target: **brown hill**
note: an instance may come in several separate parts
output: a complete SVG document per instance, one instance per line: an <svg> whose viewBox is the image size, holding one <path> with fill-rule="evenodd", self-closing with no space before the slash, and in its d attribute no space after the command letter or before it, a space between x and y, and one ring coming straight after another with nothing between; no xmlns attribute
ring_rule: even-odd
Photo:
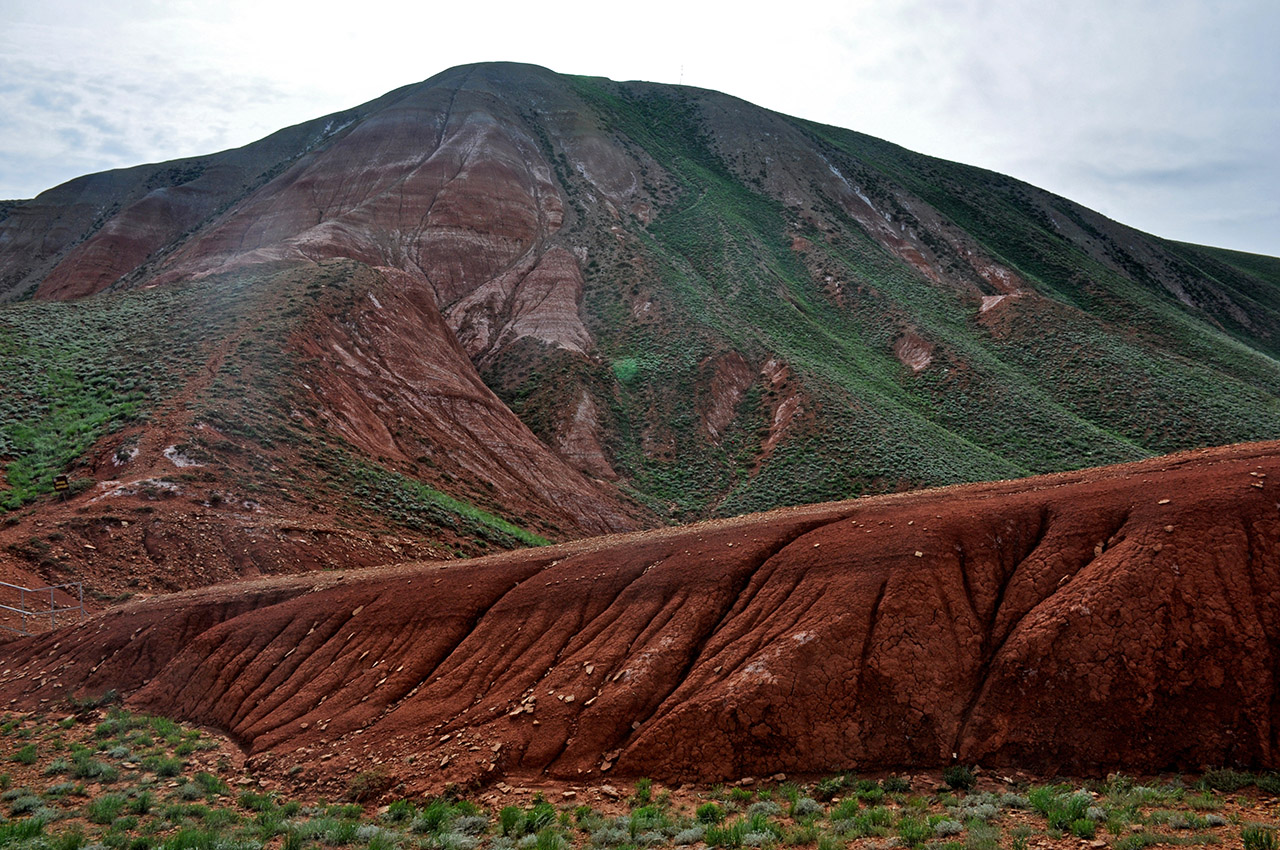
<svg viewBox="0 0 1280 850"><path fill-rule="evenodd" d="M5 643L0 697L15 707L118 689L130 706L225 729L266 769L292 781L325 781L376 768L416 789L534 774L568 778L632 775L712 781L748 775L942 765L955 760L1041 771L1162 770L1221 764L1277 768L1276 649L1280 643L1280 443L1203 450L1115 467L822 505L505 554L475 561L274 578L202 589L122 606L68 630Z"/></svg>

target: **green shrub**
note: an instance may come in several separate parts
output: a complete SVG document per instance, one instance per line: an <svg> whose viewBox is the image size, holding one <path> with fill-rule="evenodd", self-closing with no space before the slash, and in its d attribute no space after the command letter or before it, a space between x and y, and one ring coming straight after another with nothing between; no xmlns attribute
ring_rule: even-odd
<svg viewBox="0 0 1280 850"><path fill-rule="evenodd" d="M877 804L883 800L885 792L879 783L871 780L859 780L855 787L855 793L858 799L865 803L872 804Z"/></svg>
<svg viewBox="0 0 1280 850"><path fill-rule="evenodd" d="M834 823L840 821L850 820L858 816L861 809L861 804L856 796L842 799L839 803L832 807L829 813L829 820Z"/></svg>
<svg viewBox="0 0 1280 850"><path fill-rule="evenodd" d="M277 804L274 794L245 791L240 794L237 799L238 804L243 808L259 812L268 812L276 808Z"/></svg>
<svg viewBox="0 0 1280 850"><path fill-rule="evenodd" d="M12 761L26 765L34 764L37 760L37 749L35 744L31 743L24 746L17 750L11 757Z"/></svg>
<svg viewBox="0 0 1280 850"><path fill-rule="evenodd" d="M1241 832L1243 850L1277 850L1278 845L1275 832L1271 828L1260 826L1245 826Z"/></svg>
<svg viewBox="0 0 1280 850"><path fill-rule="evenodd" d="M731 824L715 825L710 825L706 827L703 840L710 846L714 847L737 848L742 846L743 838L746 833L746 821L740 820Z"/></svg>
<svg viewBox="0 0 1280 850"><path fill-rule="evenodd" d="M915 847L934 837L934 830L925 819L907 816L898 823L897 831L900 838L908 847Z"/></svg>
<svg viewBox="0 0 1280 850"><path fill-rule="evenodd" d="M141 763L143 768L154 773L160 777L171 778L180 775L185 764L181 759L160 755L153 755L143 759Z"/></svg>
<svg viewBox="0 0 1280 850"><path fill-rule="evenodd" d="M820 780L815 786L813 796L817 801L828 802L842 790L846 785L846 779L844 775L837 775Z"/></svg>
<svg viewBox="0 0 1280 850"><path fill-rule="evenodd" d="M214 833L206 830L190 828L182 828L174 835L165 840L161 846L163 850L213 850L217 845L219 837Z"/></svg>
<svg viewBox="0 0 1280 850"><path fill-rule="evenodd" d="M813 824L798 824L785 831L781 840L783 845L790 846L811 845L817 840L819 832L817 826Z"/></svg>
<svg viewBox="0 0 1280 850"><path fill-rule="evenodd" d="M1220 809L1222 805L1221 801L1214 795L1208 792L1189 796L1186 799L1186 804L1196 811L1214 811Z"/></svg>
<svg viewBox="0 0 1280 850"><path fill-rule="evenodd" d="M235 824L241 820L240 816L234 811L230 809L221 807L215 807L208 811L202 821L206 828L213 829L221 829Z"/></svg>
<svg viewBox="0 0 1280 850"><path fill-rule="evenodd" d="M628 834L634 840L646 833L660 830L670 825L668 820L660 808L656 806L644 806L633 810L628 820Z"/></svg>
<svg viewBox="0 0 1280 850"><path fill-rule="evenodd" d="M37 818L28 818L7 822L0 821L0 847L15 846L41 835L44 831L45 820Z"/></svg>
<svg viewBox="0 0 1280 850"><path fill-rule="evenodd" d="M725 815L723 808L716 803L712 802L707 802L697 807L695 814L697 821L704 824L719 824L724 821Z"/></svg>
<svg viewBox="0 0 1280 850"><path fill-rule="evenodd" d="M391 803L383 817L387 821L395 823L408 821L412 821L417 811L416 807L411 801L400 799Z"/></svg>
<svg viewBox="0 0 1280 850"><path fill-rule="evenodd" d="M150 813L155 803L155 797L153 793L147 790L140 790L129 802L128 809L132 814L139 815L144 815Z"/></svg>
<svg viewBox="0 0 1280 850"><path fill-rule="evenodd" d="M58 835L52 843L52 850L80 850L86 843L86 837L82 829L75 827Z"/></svg>
<svg viewBox="0 0 1280 850"><path fill-rule="evenodd" d="M652 780L648 778L641 778L636 781L632 797L633 804L640 806L646 805L650 802L652 793Z"/></svg>
<svg viewBox="0 0 1280 850"><path fill-rule="evenodd" d="M871 835L884 833L894 822L894 815L892 810L883 806L875 806L864 811L854 819L855 831L858 835Z"/></svg>
<svg viewBox="0 0 1280 850"><path fill-rule="evenodd" d="M412 822L411 828L413 832L434 835L439 834L455 815L452 803L445 798L437 798L428 802L418 813Z"/></svg>
<svg viewBox="0 0 1280 850"><path fill-rule="evenodd" d="M564 837L557 830L550 828L544 828L537 833L536 840L532 850L566 850L568 843Z"/></svg>
<svg viewBox="0 0 1280 850"><path fill-rule="evenodd" d="M300 832L296 829L287 829L284 833L284 838L282 846L282 850L303 850L305 842Z"/></svg>
<svg viewBox="0 0 1280 850"><path fill-rule="evenodd" d="M1062 831L1070 830L1074 822L1085 819L1093 798L1085 792L1069 793L1065 786L1040 786L1032 789L1028 794L1028 799L1032 807L1047 819L1050 829Z"/></svg>
<svg viewBox="0 0 1280 850"><path fill-rule="evenodd" d="M345 798L358 803L362 803L375 799L391 788L395 781L386 771L379 769L361 771L349 782Z"/></svg>
<svg viewBox="0 0 1280 850"><path fill-rule="evenodd" d="M541 801L534 804L524 818L524 832L528 834L539 833L556 822L556 811L553 805L546 801Z"/></svg>
<svg viewBox="0 0 1280 850"><path fill-rule="evenodd" d="M348 819L343 819L329 825L321 837L322 843L333 846L346 846L356 842L359 825L357 821Z"/></svg>
<svg viewBox="0 0 1280 850"><path fill-rule="evenodd" d="M218 777L210 773L203 771L199 771L193 778L197 785L207 794L225 794L229 789L225 782Z"/></svg>
<svg viewBox="0 0 1280 850"><path fill-rule="evenodd" d="M502 836L517 837L523 834L524 815L522 810L515 806L507 806L499 811L499 825Z"/></svg>
<svg viewBox="0 0 1280 850"><path fill-rule="evenodd" d="M1202 778L1203 783L1214 790L1233 793L1254 783L1255 779L1253 775L1248 773L1225 768L1207 771Z"/></svg>
<svg viewBox="0 0 1280 850"><path fill-rule="evenodd" d="M92 823L103 825L112 823L124 810L127 803L126 796L119 794L107 794L98 797L88 803L85 809L85 817Z"/></svg>
<svg viewBox="0 0 1280 850"><path fill-rule="evenodd" d="M117 768L105 762L93 758L85 753L79 753L74 756L70 771L73 778L95 780L104 783L115 782L119 774Z"/></svg>
<svg viewBox="0 0 1280 850"><path fill-rule="evenodd" d="M909 793L911 789L911 784L909 778L901 776L890 776L881 781L882 786L887 793Z"/></svg>
<svg viewBox="0 0 1280 850"><path fill-rule="evenodd" d="M943 770L943 781L950 789L966 791L974 787L976 783L976 777L971 767L963 765L952 765Z"/></svg>
<svg viewBox="0 0 1280 850"><path fill-rule="evenodd" d="M1095 822L1086 818L1082 818L1071 821L1069 828L1071 833L1079 838L1087 840L1091 840L1095 837L1096 829Z"/></svg>

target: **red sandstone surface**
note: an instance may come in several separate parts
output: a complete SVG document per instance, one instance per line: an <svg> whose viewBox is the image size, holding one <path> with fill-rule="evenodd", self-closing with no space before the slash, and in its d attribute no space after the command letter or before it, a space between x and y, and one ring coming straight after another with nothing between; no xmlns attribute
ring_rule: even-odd
<svg viewBox="0 0 1280 850"><path fill-rule="evenodd" d="M118 688L131 707L217 727L233 735L261 768L308 782L378 766L414 789L535 774L570 779L623 775L710 781L741 776L971 763L1047 772L1180 769L1216 764L1276 768L1276 650L1280 626L1280 443L1263 443L1191 452L1123 466L791 509L680 528L596 539L468 561L261 579L129 603L69 629L3 644L0 697L11 709Z"/></svg>

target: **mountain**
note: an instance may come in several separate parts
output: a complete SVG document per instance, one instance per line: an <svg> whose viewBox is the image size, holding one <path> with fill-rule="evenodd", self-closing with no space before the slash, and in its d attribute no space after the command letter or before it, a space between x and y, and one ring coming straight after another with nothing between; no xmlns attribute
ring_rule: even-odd
<svg viewBox="0 0 1280 850"><path fill-rule="evenodd" d="M23 582L85 577L110 598L262 572L435 558L914 487L1014 477L1148 457L1163 451L1280 437L1280 260L1156 239L1010 177L914 154L879 139L770 112L714 91L555 74L533 66L500 63L458 67L353 109L288 128L240 150L87 176L0 209L0 456L5 465L2 573ZM50 500L54 473L71 475L68 501ZM113 564L131 563L130 585Z"/></svg>
<svg viewBox="0 0 1280 850"><path fill-rule="evenodd" d="M264 578L128 603L74 628L6 643L0 698L15 710L31 710L59 696L94 702L116 689L130 708L222 729L245 749L251 771L331 796L376 764L405 797L494 783L648 776L665 783L939 767L958 762L1046 776L1196 770L1206 765L1277 769L1276 666L1280 634L1280 524L1274 490L1280 471L1280 443L1197 451L1109 468L820 505L503 554L461 564L417 563L352 572Z"/></svg>

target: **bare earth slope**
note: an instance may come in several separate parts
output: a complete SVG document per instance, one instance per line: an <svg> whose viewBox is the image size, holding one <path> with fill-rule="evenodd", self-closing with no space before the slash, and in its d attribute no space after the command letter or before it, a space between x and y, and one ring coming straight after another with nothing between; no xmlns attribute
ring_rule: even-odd
<svg viewBox="0 0 1280 850"><path fill-rule="evenodd" d="M1278 768L1275 671L1280 633L1280 444L1264 443L1205 450L1101 469L799 508L675 529L598 539L447 565L419 564L217 586L123 606L70 629L4 644L0 697L16 708L66 695L95 696L116 687L130 706L226 729L269 771L321 781L379 766L414 789L532 774L569 778L622 774L708 781L750 775L948 764L952 759L1042 771L1161 770L1217 764Z"/></svg>

